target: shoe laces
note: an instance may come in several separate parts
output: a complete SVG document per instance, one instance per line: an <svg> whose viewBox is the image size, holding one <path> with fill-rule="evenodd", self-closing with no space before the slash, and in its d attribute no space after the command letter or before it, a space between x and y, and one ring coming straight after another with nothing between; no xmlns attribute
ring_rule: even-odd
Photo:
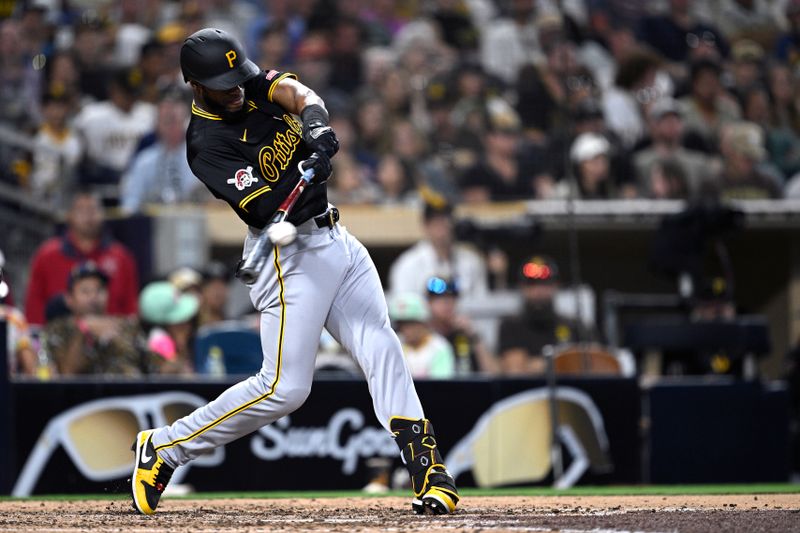
<svg viewBox="0 0 800 533"><path fill-rule="evenodd" d="M154 486L158 492L162 492L165 488L170 479L173 472L173 469L168 466L162 461L161 464L156 466L157 470L158 468L154 481Z"/></svg>

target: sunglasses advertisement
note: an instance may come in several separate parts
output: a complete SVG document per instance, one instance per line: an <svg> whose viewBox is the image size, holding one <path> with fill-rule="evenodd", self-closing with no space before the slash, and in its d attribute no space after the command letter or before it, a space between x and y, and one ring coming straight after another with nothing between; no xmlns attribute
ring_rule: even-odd
<svg viewBox="0 0 800 533"><path fill-rule="evenodd" d="M8 489L16 497L43 494L124 492L134 457L130 449L138 431L151 427L160 427L181 418L224 390L226 383L61 383L11 383L15 406L37 405L37 409L16 410L13 430L3 435L13 436L13 486ZM378 458L399 462L396 444L376 420L365 382L348 380L317 380L305 405L301 409L176 470L171 485L189 486L195 491L258 490L324 490L359 489L367 483L370 471L369 462ZM421 381L416 384L419 393L431 406L428 411L442 419L442 436L436 435L446 460L462 485L487 487L521 483L541 483L553 472L544 441L550 441L551 429L545 384L522 380L502 380L495 382L448 381ZM569 466L562 475L564 482L634 483L640 474L640 456L624 452L638 447L638 387L633 379L594 379L559 385L557 434ZM459 398L460 417L447 416L449 398Z"/></svg>

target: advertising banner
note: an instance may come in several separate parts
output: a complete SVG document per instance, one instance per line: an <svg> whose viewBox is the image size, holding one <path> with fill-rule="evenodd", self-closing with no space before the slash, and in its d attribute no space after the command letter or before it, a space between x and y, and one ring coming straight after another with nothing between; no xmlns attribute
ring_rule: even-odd
<svg viewBox="0 0 800 533"><path fill-rule="evenodd" d="M460 485L489 487L553 483L550 447L554 427L564 458L563 481L573 483L636 483L640 480L639 389L634 379L560 380L554 400L556 409L552 411L544 382L533 380L492 380L418 381L416 386L427 415L432 420L444 458ZM127 492L126 481L134 460L130 448L137 431L170 423L217 396L234 381L184 382L74 382L54 383L13 383L14 421L13 494ZM400 467L398 448L387 431L377 422L365 381L318 378L306 403L296 412L196 460L177 471L172 483L187 483L198 491L245 491L359 489L369 483L376 457L385 464ZM550 413L556 412L557 424L553 426Z"/></svg>

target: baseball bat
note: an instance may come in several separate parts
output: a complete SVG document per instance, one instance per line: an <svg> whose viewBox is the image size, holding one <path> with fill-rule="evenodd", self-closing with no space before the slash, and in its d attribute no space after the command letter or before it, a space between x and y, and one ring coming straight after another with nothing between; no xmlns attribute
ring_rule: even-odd
<svg viewBox="0 0 800 533"><path fill-rule="evenodd" d="M242 262L237 272L237 277L247 284L253 283L258 277L266 261L267 251L272 244L265 229L258 237L252 248ZM300 178L293 189L281 204L269 221L268 226L283 221L287 218L299 197L313 178L314 172L313 168L302 170L303 161L298 166L301 170Z"/></svg>

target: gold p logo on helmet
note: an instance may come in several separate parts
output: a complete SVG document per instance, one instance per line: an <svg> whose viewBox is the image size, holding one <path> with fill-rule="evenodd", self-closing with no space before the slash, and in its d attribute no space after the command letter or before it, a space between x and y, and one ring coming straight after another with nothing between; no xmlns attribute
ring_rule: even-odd
<svg viewBox="0 0 800 533"><path fill-rule="evenodd" d="M230 50L224 55L227 59L229 64L229 68L234 68L234 61L237 57L235 50Z"/></svg>

